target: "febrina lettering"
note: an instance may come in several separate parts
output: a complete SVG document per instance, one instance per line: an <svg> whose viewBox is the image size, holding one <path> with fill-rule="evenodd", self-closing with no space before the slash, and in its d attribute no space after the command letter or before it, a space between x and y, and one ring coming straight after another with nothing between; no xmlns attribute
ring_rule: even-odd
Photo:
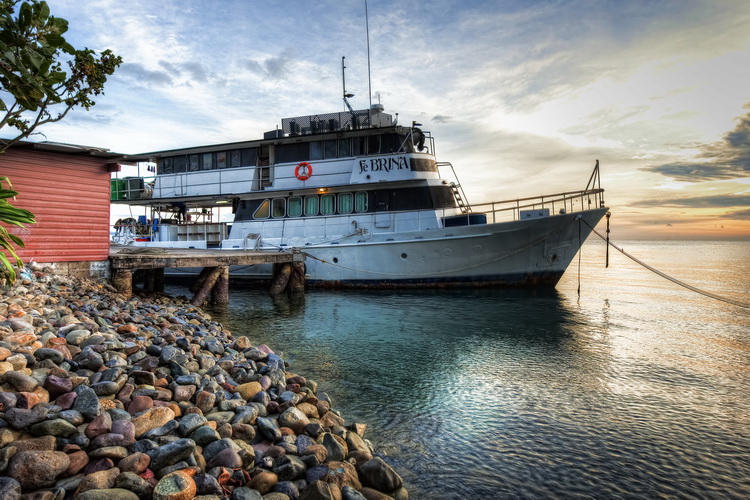
<svg viewBox="0 0 750 500"><path fill-rule="evenodd" d="M360 160L359 164L360 168L360 174L367 172L389 172L393 170L410 169L406 157L402 156L396 157L378 158L364 159Z"/></svg>

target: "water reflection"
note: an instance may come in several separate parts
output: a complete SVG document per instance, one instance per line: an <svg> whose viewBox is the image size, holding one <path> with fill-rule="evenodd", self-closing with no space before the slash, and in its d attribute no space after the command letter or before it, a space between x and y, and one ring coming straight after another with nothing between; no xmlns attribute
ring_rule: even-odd
<svg viewBox="0 0 750 500"><path fill-rule="evenodd" d="M709 305L617 262L613 256L613 268L604 271L584 259L581 296L577 294L577 276L566 275L556 290L313 291L292 300L271 298L261 291L231 290L229 308L208 310L231 330L282 352L293 370L317 380L347 420L367 422L370 438L404 478L412 498L550 498L675 497L742 498L750 494L750 465L744 458L750 450L749 315Z"/></svg>

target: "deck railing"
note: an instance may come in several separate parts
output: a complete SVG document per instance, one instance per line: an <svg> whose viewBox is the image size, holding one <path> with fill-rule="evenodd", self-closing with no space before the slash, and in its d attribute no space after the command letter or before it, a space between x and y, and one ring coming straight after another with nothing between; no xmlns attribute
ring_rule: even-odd
<svg viewBox="0 0 750 500"><path fill-rule="evenodd" d="M524 198L514 199L471 205L471 213L486 213L488 223L493 223L534 217L540 214L551 215L576 212L604 207L603 188L592 189L560 193Z"/></svg>

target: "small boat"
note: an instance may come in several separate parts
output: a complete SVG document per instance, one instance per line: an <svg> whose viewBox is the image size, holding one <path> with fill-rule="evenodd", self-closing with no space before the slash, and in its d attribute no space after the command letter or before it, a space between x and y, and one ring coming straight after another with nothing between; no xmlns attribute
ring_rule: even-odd
<svg viewBox="0 0 750 500"><path fill-rule="evenodd" d="M365 110L352 110L345 96L346 111L284 118L278 128L265 133L261 139L146 153L132 157L148 165L149 175L112 179L112 203L143 207L147 213L138 219L119 220L112 237L115 243L143 246L269 251L298 249L306 255L306 284L331 287L434 286L555 286L589 234L607 212L600 183L598 159L585 189L470 205L450 163L437 161L434 136L416 122L403 126L378 103ZM220 207L231 208L232 220L213 220ZM271 269L257 267L241 271L260 277L270 275Z"/></svg>

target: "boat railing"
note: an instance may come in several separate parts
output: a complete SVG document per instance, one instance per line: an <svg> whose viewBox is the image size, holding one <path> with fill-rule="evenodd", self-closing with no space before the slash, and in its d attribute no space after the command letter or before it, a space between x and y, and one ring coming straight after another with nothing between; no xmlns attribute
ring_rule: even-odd
<svg viewBox="0 0 750 500"><path fill-rule="evenodd" d="M488 223L492 223L533 218L552 215L579 212L596 208L604 208L604 189L599 188L551 194L532 197L503 200L473 205L470 207L471 213L482 213L486 215Z"/></svg>

